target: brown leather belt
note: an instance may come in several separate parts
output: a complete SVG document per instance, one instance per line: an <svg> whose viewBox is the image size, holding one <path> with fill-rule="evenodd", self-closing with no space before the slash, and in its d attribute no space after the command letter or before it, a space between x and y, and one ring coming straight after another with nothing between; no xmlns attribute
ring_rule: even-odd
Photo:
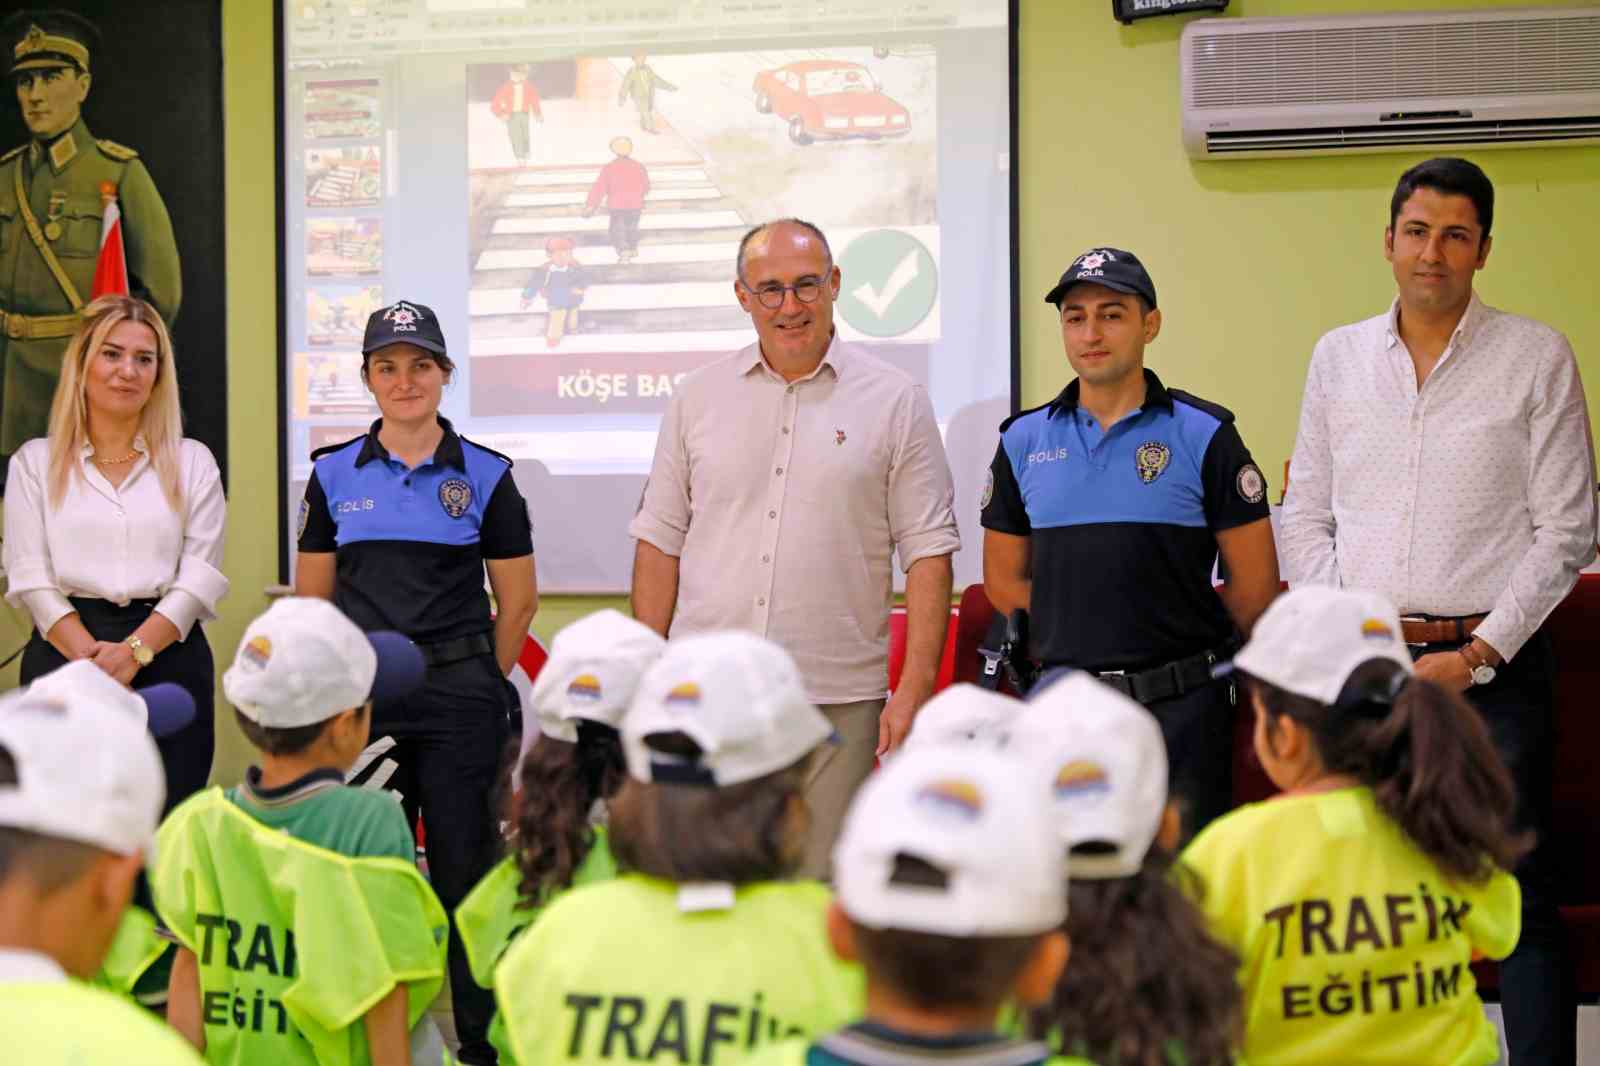
<svg viewBox="0 0 1600 1066"><path fill-rule="evenodd" d="M1452 618L1426 618L1418 616L1401 616L1401 623L1404 641L1411 645L1455 643L1460 644L1466 643L1485 618L1486 613Z"/></svg>
<svg viewBox="0 0 1600 1066"><path fill-rule="evenodd" d="M0 333L13 340L43 339L55 339L71 337L83 323L81 315L75 312L57 315L25 315L0 309Z"/></svg>

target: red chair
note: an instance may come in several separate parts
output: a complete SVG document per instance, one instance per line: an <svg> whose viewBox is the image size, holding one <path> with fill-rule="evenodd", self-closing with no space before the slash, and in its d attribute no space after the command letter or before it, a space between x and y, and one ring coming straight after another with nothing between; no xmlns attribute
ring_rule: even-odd
<svg viewBox="0 0 1600 1066"><path fill-rule="evenodd" d="M889 692L897 688L906 657L907 629L906 610L904 606L895 606L890 613L889 678ZM950 620L940 664L936 677L935 688L936 693L951 684L956 668L956 637L958 608L952 607Z"/></svg>

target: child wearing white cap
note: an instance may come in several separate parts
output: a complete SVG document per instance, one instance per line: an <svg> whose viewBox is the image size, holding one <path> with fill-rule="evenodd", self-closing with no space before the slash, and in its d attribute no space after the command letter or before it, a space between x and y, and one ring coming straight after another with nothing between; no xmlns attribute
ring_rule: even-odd
<svg viewBox="0 0 1600 1066"><path fill-rule="evenodd" d="M492 989L494 969L508 946L536 919L542 907L566 889L615 877L617 867L606 835L606 804L627 776L618 729L644 673L666 648L666 641L652 629L609 608L592 614L564 628L554 639L549 657L533 683L530 702L539 735L520 763L510 852L465 898L454 916L476 982ZM497 1011L489 1026L489 1041L499 1050L502 1063L515 1061L505 1038L504 1021Z"/></svg>
<svg viewBox="0 0 1600 1066"><path fill-rule="evenodd" d="M158 911L180 945L171 980L168 1020L215 1064L410 1064L412 1030L443 983L448 918L414 863L414 845L399 804L387 794L346 786L343 777L367 743L372 703L399 699L419 685L425 670L419 650L399 633L364 633L325 599L284 598L250 624L222 684L241 728L262 759L239 787L202 791L176 808L162 825L152 881Z"/></svg>
<svg viewBox="0 0 1600 1066"><path fill-rule="evenodd" d="M1122 1066L1230 1066L1242 1040L1240 989L1222 976L1236 971L1239 957L1210 936L1204 916L1173 878L1172 861L1179 834L1179 812L1168 796L1168 760L1160 725L1146 708L1087 674L1078 671L1036 690L1011 735L1011 746L1041 768L1053 796L1053 821L1069 856L1068 916L1064 928L1073 945L1072 963L1045 1004L1028 1015L1027 1031L1064 1052Z"/></svg>
<svg viewBox="0 0 1600 1066"><path fill-rule="evenodd" d="M839 957L860 961L868 975L865 1019L810 1041L794 1040L767 1049L752 1060L760 1066L932 1066L1036 1066L1042 1062L1083 1063L1082 1059L1054 1058L1044 1042L1014 1039L996 1029L1003 1008L1043 1004L1067 961L1068 941L1060 926L1066 914L1065 857L1040 775L1018 756L981 743L953 742L909 744L867 781L853 800L832 858L839 896L828 912L828 936Z"/></svg>
<svg viewBox="0 0 1600 1066"><path fill-rule="evenodd" d="M971 741L1003 745L1011 730L1021 718L1025 705L1012 697L968 683L959 683L948 686L935 695L920 708L905 742L907 746L938 745Z"/></svg>
<svg viewBox="0 0 1600 1066"><path fill-rule="evenodd" d="M1254 751L1283 796L1233 812L1204 829L1181 857L1198 879L1198 901L1216 935L1242 957L1239 979L1245 993L1245 1059L1253 1063L1484 1064L1497 1061L1498 1040L1477 996L1469 964L1477 954L1502 959L1520 938L1520 890L1508 870L1527 845L1507 828L1515 800L1511 780L1476 712L1457 695L1414 676L1395 607L1374 593L1305 586L1286 593L1265 612L1232 663L1255 714Z"/></svg>
<svg viewBox="0 0 1600 1066"><path fill-rule="evenodd" d="M629 778L610 805L610 842L623 876L574 889L549 904L532 927L508 948L494 975L497 1000L518 1063L607 1063L646 1059L730 1066L753 1048L784 1036L822 1032L861 1012L861 971L832 957L822 934L829 893L818 883L788 882L802 859L807 818L802 792L810 756L833 733L830 724L809 700L790 655L768 641L745 633L710 633L672 642L644 676L621 725Z"/></svg>
<svg viewBox="0 0 1600 1066"><path fill-rule="evenodd" d="M0 701L0 1024L6 1035L7 1061L43 1066L112 1062L141 1066L180 1066L201 1061L179 1036L127 1000L83 983L99 970L131 896L137 875L150 851L165 796L163 764L145 721L186 714L193 718L193 699L179 687L166 684L136 695L89 663L73 664Z"/></svg>

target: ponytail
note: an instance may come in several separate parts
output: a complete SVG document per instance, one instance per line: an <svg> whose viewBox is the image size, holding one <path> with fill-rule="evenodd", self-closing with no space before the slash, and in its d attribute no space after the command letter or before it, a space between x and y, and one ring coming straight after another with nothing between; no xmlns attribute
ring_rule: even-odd
<svg viewBox="0 0 1600 1066"><path fill-rule="evenodd" d="M1178 1060L1194 1066L1231 1066L1242 1044L1242 992L1233 977L1239 967L1239 956L1211 936L1202 913L1186 892L1189 873L1158 846L1152 847L1139 871L1130 877L1100 880L1069 880L1068 916L1064 926L1072 945L1071 959L1048 1004L1031 1012L1026 1022L1030 1036L1052 1042L1055 1052L1119 1066L1164 1066Z"/></svg>
<svg viewBox="0 0 1600 1066"><path fill-rule="evenodd" d="M1327 772L1353 775L1372 789L1379 808L1445 873L1464 882L1483 883L1498 869L1510 870L1532 845L1530 835L1512 832L1508 818L1517 800L1511 776L1494 747L1479 713L1460 696L1421 678L1408 678L1389 701L1341 702L1331 707L1284 691L1253 677L1247 679L1267 710L1270 730L1276 717L1286 715L1308 729ZM1381 660L1359 666L1346 686L1361 685L1363 672L1381 673L1386 664Z"/></svg>
<svg viewBox="0 0 1600 1066"><path fill-rule="evenodd" d="M575 873L593 848L596 838L590 817L595 802L608 799L617 791L626 775L618 731L596 722L579 721L577 743L566 743L542 735L528 751L521 770L520 807L516 818L514 852L522 877L519 887L522 908L536 907L554 893L570 887Z"/></svg>

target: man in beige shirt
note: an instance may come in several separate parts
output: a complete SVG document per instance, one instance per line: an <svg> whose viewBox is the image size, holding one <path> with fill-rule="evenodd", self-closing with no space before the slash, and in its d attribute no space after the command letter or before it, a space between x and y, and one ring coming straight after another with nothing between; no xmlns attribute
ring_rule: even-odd
<svg viewBox="0 0 1600 1066"><path fill-rule="evenodd" d="M850 797L880 756L898 746L934 685L948 624L952 579L951 556L960 546L953 510L952 480L929 397L907 374L834 337L833 306L842 279L823 233L809 223L787 218L751 230L740 245L735 295L755 326L759 342L691 374L674 396L661 426L650 478L629 533L637 539L632 595L634 616L667 636L727 628L753 631L779 643L794 656L811 696L835 724L843 743L819 756L806 790L813 824L805 869L813 877L827 874L828 855ZM888 626L894 551L907 573L908 653L899 686L886 703Z"/></svg>

